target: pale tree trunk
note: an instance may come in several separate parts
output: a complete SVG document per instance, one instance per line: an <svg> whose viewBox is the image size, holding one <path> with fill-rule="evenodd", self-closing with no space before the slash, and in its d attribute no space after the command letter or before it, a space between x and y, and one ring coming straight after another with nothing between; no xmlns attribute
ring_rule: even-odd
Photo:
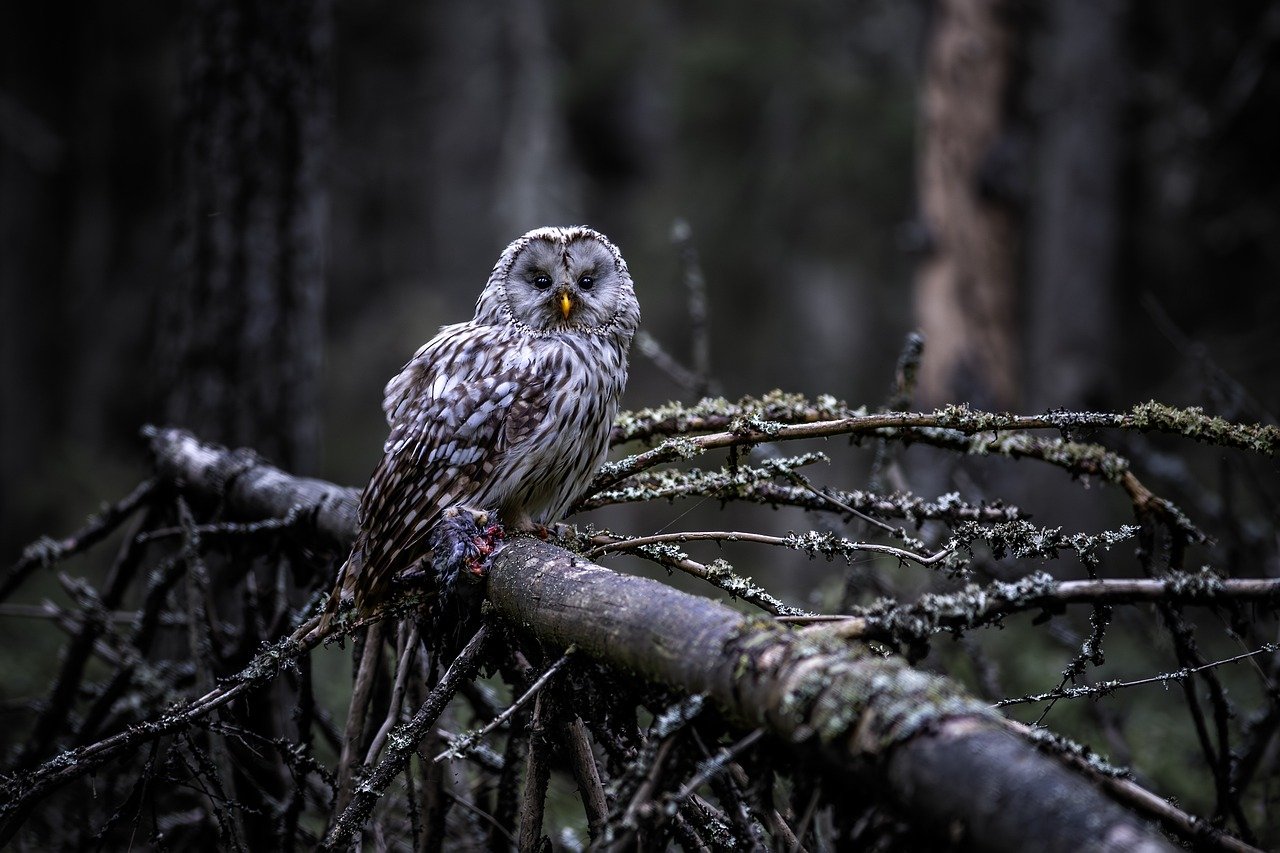
<svg viewBox="0 0 1280 853"><path fill-rule="evenodd" d="M1019 377L1016 302L1018 226L1001 186L1009 180L1011 143L1004 134L1017 45L1015 29L1003 0L940 0L936 4L924 71L918 176L921 211L931 250L917 273L916 314L927 344L919 376L919 393L926 404L944 401L967 401L981 406L1010 407L1016 401Z"/></svg>

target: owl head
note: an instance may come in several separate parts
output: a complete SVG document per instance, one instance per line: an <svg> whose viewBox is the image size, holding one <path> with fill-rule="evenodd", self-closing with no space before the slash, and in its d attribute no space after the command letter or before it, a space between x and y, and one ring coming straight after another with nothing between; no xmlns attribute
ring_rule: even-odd
<svg viewBox="0 0 1280 853"><path fill-rule="evenodd" d="M629 341L639 324L639 309L628 268L618 249L605 236L585 226L539 228L512 242L501 255L477 304L475 321L488 324L514 324L539 332L571 331L617 335Z"/></svg>

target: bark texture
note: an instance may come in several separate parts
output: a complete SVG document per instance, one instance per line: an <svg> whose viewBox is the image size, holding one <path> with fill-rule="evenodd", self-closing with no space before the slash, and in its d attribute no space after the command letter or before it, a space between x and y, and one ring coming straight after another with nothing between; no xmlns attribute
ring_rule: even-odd
<svg viewBox="0 0 1280 853"><path fill-rule="evenodd" d="M262 4L237 0L199 0L191 5L184 56L183 111L178 127L181 200L177 232L178 279L163 295L159 346L167 417L224 441L252 445L291 468L313 468L318 455L318 391L323 295L323 240L326 216L321 170L328 126L327 61L330 32L330 3L299 0Z"/></svg>
<svg viewBox="0 0 1280 853"><path fill-rule="evenodd" d="M1017 230L1009 202L1016 191L1017 145L1007 131L1007 104L1015 57L1015 33L1005 0L941 0L935 7L922 87L921 145L918 172L921 212L929 240L929 252L917 274L916 315L927 344L918 380L922 401L962 400L988 407L1007 408L1016 402L1018 350L1016 331Z"/></svg>

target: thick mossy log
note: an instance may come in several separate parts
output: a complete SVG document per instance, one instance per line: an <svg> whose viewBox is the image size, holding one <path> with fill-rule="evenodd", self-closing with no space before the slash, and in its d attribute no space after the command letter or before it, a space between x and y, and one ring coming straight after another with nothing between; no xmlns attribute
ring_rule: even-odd
<svg viewBox="0 0 1280 853"><path fill-rule="evenodd" d="M765 617L748 617L709 599L680 592L660 582L616 573L555 545L532 538L517 538L493 557L487 591L495 612L545 642L577 648L612 667L690 694L707 693L726 716L748 729L759 727L808 754L830 774L854 773L883 793L907 819L929 826L943 836L982 850L1173 850L1151 827L1109 798L1093 780L1008 730L997 713L946 678L918 671L899 658L881 656L866 646L818 629L794 630ZM318 481L292 477L247 454L206 445L179 429L150 432L159 474L199 491L218 495L237 514L254 518L293 516L312 534L338 544L354 536L354 491Z"/></svg>

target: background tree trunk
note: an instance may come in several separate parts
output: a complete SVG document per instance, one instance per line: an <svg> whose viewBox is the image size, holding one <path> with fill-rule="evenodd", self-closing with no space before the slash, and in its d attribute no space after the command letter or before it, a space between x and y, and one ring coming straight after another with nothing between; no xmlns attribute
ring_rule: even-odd
<svg viewBox="0 0 1280 853"><path fill-rule="evenodd" d="M1114 404L1114 344L1117 327L1116 277L1121 233L1120 212L1121 176L1124 142L1121 120L1125 97L1126 74L1124 29L1126 4L1121 0L1058 0L1047 7L1046 31L1039 40L1041 72L1034 90L1043 105L1036 119L1036 174L1031 206L1031 232L1028 245L1030 294L1028 337L1030 369L1027 385L1027 401L1035 410L1055 406L1100 409Z"/></svg>
<svg viewBox="0 0 1280 853"><path fill-rule="evenodd" d="M967 401L982 407L1009 408L1018 398L1019 341L1016 326L1019 228L1008 204L1015 191L1018 145L1009 131L1009 97L1018 51L1017 36L1007 0L941 0L935 5L922 85L921 138L918 173L921 210L929 251L916 276L916 315L927 342L919 376L919 390L926 405L942 401Z"/></svg>
<svg viewBox="0 0 1280 853"><path fill-rule="evenodd" d="M266 456L304 471L314 470L319 460L319 371L322 351L323 261L326 192L322 172L329 117L330 2L307 0L259 3L248 0L195 0L187 10L181 112L177 131L180 204L177 227L178 279L162 295L158 346L167 418L234 442L256 442ZM237 626L238 642L217 643L217 634L205 650L192 638L186 654L200 657L210 679L235 672L249 660L269 634L275 615L299 604L293 577L274 561L249 558L207 560L207 575L189 590L190 605ZM290 776L252 747L234 743L213 751L224 784L247 807L238 818L244 839L274 843L280 828L275 816L289 797ZM296 705L296 693L283 681L273 684L267 701L235 703L226 719L274 739L294 730L287 710Z"/></svg>
<svg viewBox="0 0 1280 853"><path fill-rule="evenodd" d="M329 1L300 0L263 4L240 0L196 0L187 19L182 110L178 131L180 211L177 228L178 278L163 295L159 347L167 417L232 442L250 442L281 463L309 471L317 464L319 428L318 375L322 350L323 242L326 217L322 166L329 116L327 64L331 26Z"/></svg>

